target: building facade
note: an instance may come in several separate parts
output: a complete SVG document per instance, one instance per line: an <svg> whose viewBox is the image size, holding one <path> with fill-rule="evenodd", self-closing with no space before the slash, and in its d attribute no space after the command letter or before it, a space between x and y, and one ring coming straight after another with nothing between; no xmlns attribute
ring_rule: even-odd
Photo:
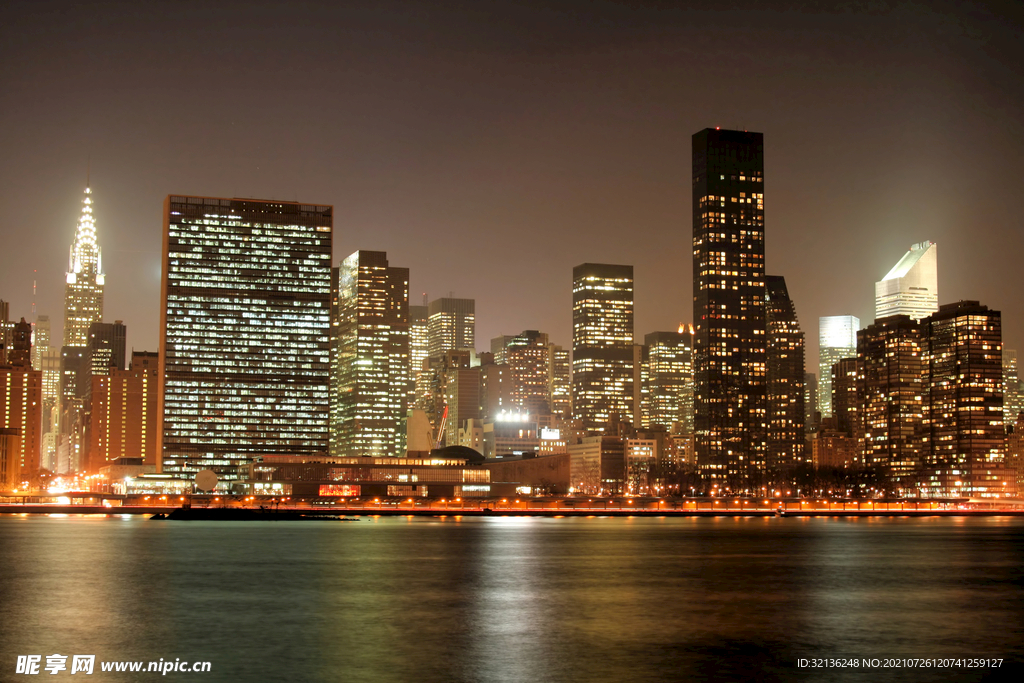
<svg viewBox="0 0 1024 683"><path fill-rule="evenodd" d="M768 446L767 453L767 468L777 470L789 468L809 461L805 436L805 341L794 305L782 276L766 276L767 397Z"/></svg>
<svg viewBox="0 0 1024 683"><path fill-rule="evenodd" d="M191 479L198 470L212 469L224 480L238 479L255 456L264 454L291 455L327 454L329 425L329 332L333 207L277 201L170 196L165 203L158 416L163 450L162 472Z"/></svg>
<svg viewBox="0 0 1024 683"><path fill-rule="evenodd" d="M475 299L440 298L428 303L428 349L430 357L437 358L447 351L466 349L475 349Z"/></svg>
<svg viewBox="0 0 1024 683"><path fill-rule="evenodd" d="M333 457L371 456L376 457L404 456L406 447L406 422L410 389L410 354L408 289L409 269L390 266L385 252L360 250L342 261L335 284L337 293L332 322L334 356L332 362L331 451Z"/></svg>
<svg viewBox="0 0 1024 683"><path fill-rule="evenodd" d="M74 241L70 248L69 267L66 274L63 346L87 347L90 324L103 320L103 295L105 279L102 269L101 252L97 242L97 234L91 189L87 187Z"/></svg>
<svg viewBox="0 0 1024 683"><path fill-rule="evenodd" d="M925 495L948 497L1002 497L1014 492L1015 478L1005 467L1004 452L1001 314L974 300L940 306L939 311L921 320L922 336L926 339L921 492Z"/></svg>
<svg viewBox="0 0 1024 683"><path fill-rule="evenodd" d="M662 425L669 431L681 433L693 433L693 382L692 365L693 333L687 326L681 325L677 332L653 332L645 335L646 361L644 376L645 387L643 392L644 416L641 426Z"/></svg>
<svg viewBox="0 0 1024 683"><path fill-rule="evenodd" d="M916 321L938 311L937 272L937 247L935 243L926 241L914 245L883 279L875 284L875 314L876 320L896 315L906 315Z"/></svg>
<svg viewBox="0 0 1024 683"><path fill-rule="evenodd" d="M920 435L923 422L924 350L919 327L909 316L899 315L878 320L872 325L858 332L857 371L861 449L864 465L878 471L893 488L909 489L920 465Z"/></svg>
<svg viewBox="0 0 1024 683"><path fill-rule="evenodd" d="M585 431L602 434L613 417L633 421L634 385L634 362L633 339L634 323L632 266L586 263L573 268L573 350L572 357L573 417L582 421Z"/></svg>
<svg viewBox="0 0 1024 683"><path fill-rule="evenodd" d="M153 352L133 352L129 369L113 369L106 375L94 374L91 378L91 404L88 434L88 455L84 470L93 474L123 458L138 459L140 465L155 466L158 462L160 440L157 428L157 399L159 354Z"/></svg>
<svg viewBox="0 0 1024 683"><path fill-rule="evenodd" d="M713 482L739 488L760 476L765 466L767 444L765 298L764 158L763 137L760 133L706 129L692 136L693 185L693 262L695 422L695 457L703 476Z"/></svg>
<svg viewBox="0 0 1024 683"><path fill-rule="evenodd" d="M841 359L857 357L857 333L860 328L860 321L857 316L828 316L819 318L819 373L818 408L823 418L833 415L831 376L832 367Z"/></svg>

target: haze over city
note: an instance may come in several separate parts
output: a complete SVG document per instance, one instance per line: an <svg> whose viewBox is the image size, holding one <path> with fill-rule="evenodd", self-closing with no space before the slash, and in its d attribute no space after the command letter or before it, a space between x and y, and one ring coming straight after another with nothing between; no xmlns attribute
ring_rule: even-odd
<svg viewBox="0 0 1024 683"><path fill-rule="evenodd" d="M939 244L939 301L974 299L1003 312L1004 346L1022 349L1024 329L1013 278L1024 242L1014 203L1021 184L1021 8L1011 3L849 6L837 11L811 3L734 3L724 10L694 11L659 3L487 3L307 3L300 13L285 3L104 4L13 2L0 29L0 134L8 157L0 174L2 262L0 288L15 321L35 308L61 330L63 276L88 173L107 281L104 320L125 320L131 348L157 350L162 201L170 193L286 199L335 205L335 261L358 249L386 250L393 264L410 268L410 302L453 294L477 300L477 347L496 335L541 328L558 344L570 341L571 268L584 261L632 264L636 272L636 338L652 330L672 330L692 318L690 135L709 125L764 132L767 273L785 275L807 337L809 370L815 361L818 316L849 314L873 320L873 286L913 243L928 239Z"/></svg>

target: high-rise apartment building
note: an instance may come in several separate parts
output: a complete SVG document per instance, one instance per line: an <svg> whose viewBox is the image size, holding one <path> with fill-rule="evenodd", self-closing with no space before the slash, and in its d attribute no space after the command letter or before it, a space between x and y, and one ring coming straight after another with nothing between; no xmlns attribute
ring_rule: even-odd
<svg viewBox="0 0 1024 683"><path fill-rule="evenodd" d="M818 408L823 418L833 415L832 402L832 368L840 359L857 357L857 333L860 327L860 319L855 316L827 316L819 318L819 363Z"/></svg>
<svg viewBox="0 0 1024 683"><path fill-rule="evenodd" d="M644 336L646 350L645 387L643 395L645 421L641 425L646 428L656 425L664 426L667 430L687 434L692 432L693 422L692 344L693 335L689 328L681 325L677 332L653 332Z"/></svg>
<svg viewBox="0 0 1024 683"><path fill-rule="evenodd" d="M385 252L359 250L345 259L338 270L336 307L332 324L335 352L332 368L331 454L340 457L366 456L379 457L406 456L406 421L410 388L410 348L408 291L409 269L390 266Z"/></svg>
<svg viewBox="0 0 1024 683"><path fill-rule="evenodd" d="M695 455L698 466L708 480L738 486L761 474L765 466L767 434L766 388L764 173L763 135L759 133L711 129L696 132L692 140L693 186L693 289L695 326L694 357L695 407Z"/></svg>
<svg viewBox="0 0 1024 683"><path fill-rule="evenodd" d="M1000 497L1015 493L1014 476L1005 467L1004 450L1001 314L974 300L942 305L939 311L921 321L922 335L926 342L925 363L923 448L922 453L923 478L921 482L921 494L943 497Z"/></svg>
<svg viewBox="0 0 1024 683"><path fill-rule="evenodd" d="M634 381L633 374L634 359L633 342L634 319L633 266L586 263L573 268L573 348L572 357L573 417L581 421L584 429L592 433L602 434L613 417L633 422Z"/></svg>
<svg viewBox="0 0 1024 683"><path fill-rule="evenodd" d="M475 299L440 298L428 303L428 344L430 357L437 358L447 351L466 349L475 349Z"/></svg>
<svg viewBox="0 0 1024 683"><path fill-rule="evenodd" d="M256 455L316 455L328 453L329 411L329 354L333 209L329 206L265 200L169 196L165 203L159 390L163 472L190 479L199 470L212 469L224 480L238 477Z"/></svg>
<svg viewBox="0 0 1024 683"><path fill-rule="evenodd" d="M909 480L916 472L920 464L920 432L923 421L924 366L923 347L919 325L908 316L900 315L881 319L858 333L857 364L861 449L864 465L875 469L894 486L912 486Z"/></svg>
<svg viewBox="0 0 1024 683"><path fill-rule="evenodd" d="M66 275L64 327L63 346L87 347L90 324L102 321L103 305L104 275L102 271L101 251L98 244L91 189L87 187L75 238L70 250L68 271Z"/></svg>
<svg viewBox="0 0 1024 683"><path fill-rule="evenodd" d="M935 243L928 241L912 245L910 249L882 280L875 284L875 320L896 315L906 315L916 321L938 311L937 274L937 247Z"/></svg>
<svg viewBox="0 0 1024 683"><path fill-rule="evenodd" d="M767 452L767 465L771 470L789 468L808 461L805 436L805 405L804 401L805 341L794 306L783 276L766 276L767 398L768 447Z"/></svg>

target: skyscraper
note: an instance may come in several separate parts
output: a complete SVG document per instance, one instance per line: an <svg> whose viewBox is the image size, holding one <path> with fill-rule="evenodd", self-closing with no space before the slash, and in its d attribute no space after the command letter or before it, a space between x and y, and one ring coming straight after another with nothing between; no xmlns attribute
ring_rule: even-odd
<svg viewBox="0 0 1024 683"><path fill-rule="evenodd" d="M66 276L63 346L87 347L90 324L102 321L104 280L100 249L97 243L97 233L92 204L91 189L87 187L74 241L70 248L69 267Z"/></svg>
<svg viewBox="0 0 1024 683"><path fill-rule="evenodd" d="M922 494L944 497L1000 497L1014 492L1014 477L1004 466L1001 314L974 300L942 305L939 311L921 321L922 335L926 343L922 464L924 477L921 483Z"/></svg>
<svg viewBox="0 0 1024 683"><path fill-rule="evenodd" d="M804 377L805 363L805 339L798 320L795 306L789 295L784 278L780 276L766 276L767 393L768 450L767 463L770 469L781 469L807 462L805 431Z"/></svg>
<svg viewBox="0 0 1024 683"><path fill-rule="evenodd" d="M633 422L634 379L633 336L633 266L586 263L573 268L573 355L572 359L573 417L582 421L584 430L594 433L602 433L613 416Z"/></svg>
<svg viewBox="0 0 1024 683"><path fill-rule="evenodd" d="M408 410L410 354L408 290L409 268L390 267L386 252L359 250L345 259L338 270L336 309L333 322L335 355L332 362L331 453L336 456L363 456L384 457L405 456L406 438L405 422Z"/></svg>
<svg viewBox="0 0 1024 683"><path fill-rule="evenodd" d="M818 408L823 418L833 415L832 402L832 386L831 381L833 365L843 358L857 357L857 332L860 327L860 319L855 316L827 316L819 318L819 373Z"/></svg>
<svg viewBox="0 0 1024 683"><path fill-rule="evenodd" d="M682 433L690 433L693 427L692 354L693 335L686 326L681 325L676 332L649 332L644 338L647 354L645 380L647 386L644 396L646 422L641 425L647 427L659 425L670 431L677 430Z"/></svg>
<svg viewBox="0 0 1024 683"><path fill-rule="evenodd" d="M549 344L548 351L548 365L549 371L548 380L549 390L551 397L551 409L552 413L562 418L570 419L572 412L572 391L571 374L569 358L569 352L557 344Z"/></svg>
<svg viewBox="0 0 1024 683"><path fill-rule="evenodd" d="M907 315L914 320L918 320L938 310L937 277L937 247L935 243L928 241L912 245L910 249L882 280L875 284L875 320L895 315Z"/></svg>
<svg viewBox="0 0 1024 683"><path fill-rule="evenodd" d="M915 474L920 462L919 436L923 418L923 350L919 325L904 314L881 319L858 333L857 372L861 449L864 465L875 469L894 486L906 485L909 477Z"/></svg>
<svg viewBox="0 0 1024 683"><path fill-rule="evenodd" d="M520 410L532 415L551 413L551 396L549 382L550 368L549 334L533 330L526 330L510 339L505 349L505 363L508 365L512 381L512 399L515 406Z"/></svg>
<svg viewBox="0 0 1024 683"><path fill-rule="evenodd" d="M428 344L430 357L438 358L447 351L466 349L475 349L475 301L471 299L442 298L429 302L428 307Z"/></svg>
<svg viewBox="0 0 1024 683"><path fill-rule="evenodd" d="M198 470L213 469L223 479L235 479L254 456L264 454L322 455L328 452L329 333L333 207L279 201L169 196L165 203L159 390L163 471L190 479Z"/></svg>
<svg viewBox="0 0 1024 683"><path fill-rule="evenodd" d="M1004 348L1002 361L1003 365L1004 422L1008 427L1015 424L1020 413L1024 407L1022 401L1021 386L1018 365L1018 358L1016 350Z"/></svg>
<svg viewBox="0 0 1024 683"><path fill-rule="evenodd" d="M124 370L126 354L126 328L122 321L118 320L113 323L104 323L98 322L90 324L87 346L91 375L109 375L112 370Z"/></svg>
<svg viewBox="0 0 1024 683"><path fill-rule="evenodd" d="M0 362L0 430L5 430L8 465L7 480L21 481L30 479L38 474L40 465L41 430L42 420L42 372L31 367L31 326L23 319L13 326L11 348L6 362Z"/></svg>
<svg viewBox="0 0 1024 683"><path fill-rule="evenodd" d="M418 404L429 392L424 363L429 358L428 305L409 305L409 346L411 390L409 400L409 407L422 407Z"/></svg>
<svg viewBox="0 0 1024 683"><path fill-rule="evenodd" d="M764 170L763 134L705 128L692 138L693 186L693 288L695 327L694 354L695 409L695 455L699 469L713 482L739 486L760 474L765 465L767 433L766 398Z"/></svg>

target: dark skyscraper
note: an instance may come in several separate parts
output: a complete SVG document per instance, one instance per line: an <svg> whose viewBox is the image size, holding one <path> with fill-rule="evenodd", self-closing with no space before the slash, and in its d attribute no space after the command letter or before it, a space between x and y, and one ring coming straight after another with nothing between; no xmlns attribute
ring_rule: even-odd
<svg viewBox="0 0 1024 683"><path fill-rule="evenodd" d="M865 465L875 469L893 485L899 485L916 472L920 462L920 433L922 424L924 379L921 332L917 323L904 314L881 319L857 333L858 402L862 456Z"/></svg>
<svg viewBox="0 0 1024 683"><path fill-rule="evenodd" d="M601 434L613 416L633 422L634 380L633 332L634 326L633 291L633 266L586 263L573 268L573 356L572 360L573 416L582 421L584 429Z"/></svg>
<svg viewBox="0 0 1024 683"><path fill-rule="evenodd" d="M126 328L122 321L112 323L94 322L89 327L87 350L87 356L89 360L91 375L109 375L112 370L124 370L126 355Z"/></svg>
<svg viewBox="0 0 1024 683"><path fill-rule="evenodd" d="M325 455L328 450L329 323L333 207L277 201L170 196L165 203L159 392L164 472L190 478L201 469L213 469L223 479L234 479L255 456L265 454Z"/></svg>
<svg viewBox="0 0 1024 683"><path fill-rule="evenodd" d="M700 470L711 480L738 484L745 476L758 474L765 467L767 434L766 381L763 136L759 133L706 129L693 136L693 282L695 333L694 347L695 402L695 457Z"/></svg>
<svg viewBox="0 0 1024 683"><path fill-rule="evenodd" d="M1001 314L974 300L942 305L937 312L921 320L924 354L924 435L921 461L924 472L921 488L923 494L941 497L998 497L1014 494L1014 476L1004 466L1004 448Z"/></svg>
<svg viewBox="0 0 1024 683"><path fill-rule="evenodd" d="M767 465L774 469L791 467L807 461L805 430L805 340L798 321L795 305L789 295L784 278L780 276L766 276L767 395L768 438Z"/></svg>

